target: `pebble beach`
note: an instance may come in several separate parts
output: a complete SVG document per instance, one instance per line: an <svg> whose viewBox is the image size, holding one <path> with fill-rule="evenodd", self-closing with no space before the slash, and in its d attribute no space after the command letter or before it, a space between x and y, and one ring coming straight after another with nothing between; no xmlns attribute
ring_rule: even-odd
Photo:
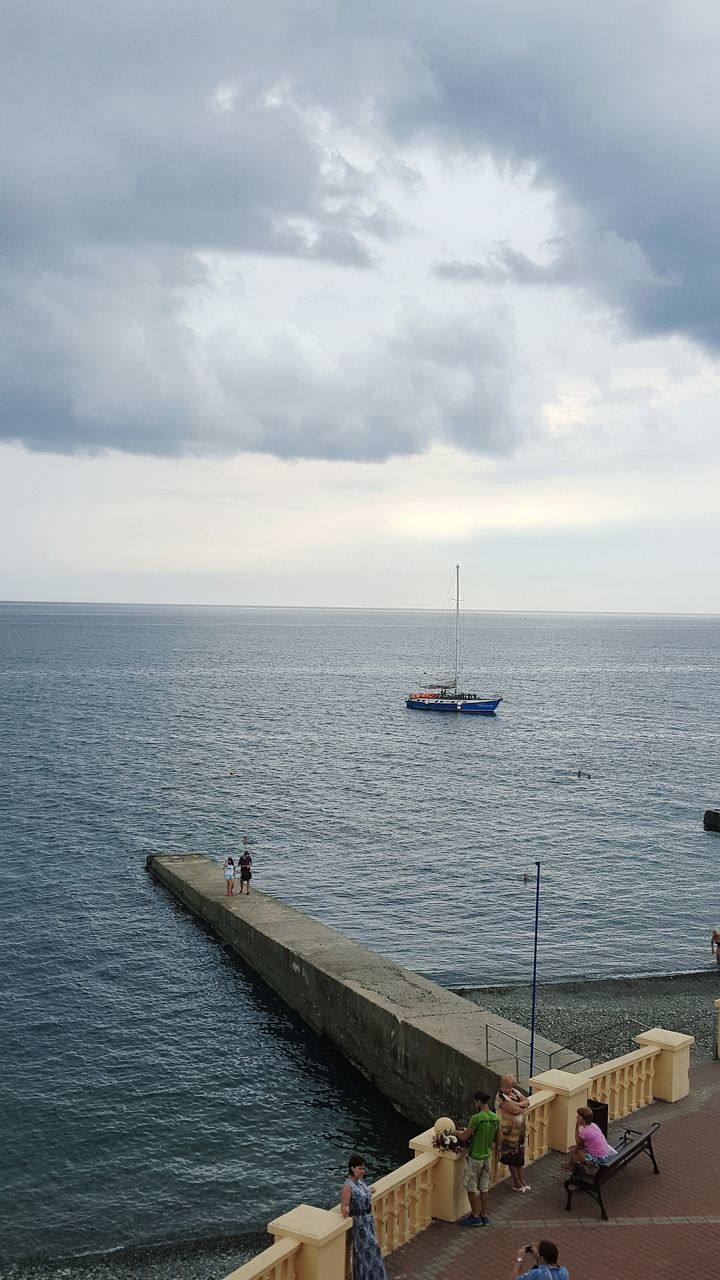
<svg viewBox="0 0 720 1280"><path fill-rule="evenodd" d="M595 1064L633 1051L633 1036L656 1026L695 1035L692 1058L705 1061L713 1058L714 1018L714 999L720 999L720 968L714 965L711 970L684 974L596 980L575 979L557 983L541 983L538 988L537 1029L540 1034L589 1058ZM530 984L456 989L459 994L486 1008L523 1026L529 1026L531 991Z"/></svg>

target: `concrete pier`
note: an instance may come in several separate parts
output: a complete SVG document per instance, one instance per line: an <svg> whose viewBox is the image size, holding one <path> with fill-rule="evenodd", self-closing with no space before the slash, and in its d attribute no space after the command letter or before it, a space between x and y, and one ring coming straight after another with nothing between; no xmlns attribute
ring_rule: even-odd
<svg viewBox="0 0 720 1280"><path fill-rule="evenodd" d="M409 1119L429 1125L441 1114L465 1118L472 1093L479 1088L495 1093L499 1075L508 1070L522 1078L522 1069L516 1071L515 1039L527 1046L528 1029L484 1010L254 888L250 897L226 897L222 869L208 858L195 854L149 856L147 871L209 926L317 1032L327 1037ZM545 1069L547 1054L552 1054L552 1067L582 1072L589 1062L541 1037L536 1037L536 1072Z"/></svg>

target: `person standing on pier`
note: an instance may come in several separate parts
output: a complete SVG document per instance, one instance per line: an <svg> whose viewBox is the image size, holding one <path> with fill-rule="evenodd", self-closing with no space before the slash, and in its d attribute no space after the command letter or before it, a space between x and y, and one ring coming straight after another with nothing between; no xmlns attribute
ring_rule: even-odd
<svg viewBox="0 0 720 1280"><path fill-rule="evenodd" d="M233 896L234 890L235 862L229 855L224 864L224 876L226 884L226 896Z"/></svg>
<svg viewBox="0 0 720 1280"><path fill-rule="evenodd" d="M250 881L252 877L252 858L247 848L243 848L238 864L240 879L240 892L242 896L244 886L246 895L249 896L250 892Z"/></svg>
<svg viewBox="0 0 720 1280"><path fill-rule="evenodd" d="M349 1176L344 1183L341 1192L341 1213L344 1218L351 1217L352 1221L353 1280L387 1280L387 1274L383 1263L372 1212L371 1200L375 1187L367 1185L364 1179L365 1161L358 1155L352 1155L348 1163Z"/></svg>
<svg viewBox="0 0 720 1280"><path fill-rule="evenodd" d="M465 1129L456 1131L456 1135L461 1142L470 1142L470 1148L466 1158L464 1180L471 1211L460 1220L460 1225L467 1227L491 1225L487 1213L487 1195L490 1189L492 1172L492 1150L496 1140L500 1122L495 1112L490 1109L490 1095L484 1092L475 1092L474 1097L475 1110Z"/></svg>

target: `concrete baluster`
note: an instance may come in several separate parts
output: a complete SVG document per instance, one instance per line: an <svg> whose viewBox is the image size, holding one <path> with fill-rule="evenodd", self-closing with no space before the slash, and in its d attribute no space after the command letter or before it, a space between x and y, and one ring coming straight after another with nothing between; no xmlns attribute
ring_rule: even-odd
<svg viewBox="0 0 720 1280"><path fill-rule="evenodd" d="M575 1140L576 1113L578 1108L587 1105L588 1095L592 1081L591 1073L570 1073L555 1068L532 1077L529 1083L533 1089L550 1090L556 1095L549 1105L549 1118L547 1135L548 1147L565 1153Z"/></svg>
<svg viewBox="0 0 720 1280"><path fill-rule="evenodd" d="M434 1129L429 1129L410 1141L410 1147L418 1156L431 1152L438 1157L432 1171L431 1216L443 1221L454 1222L468 1212L468 1202L463 1180L465 1164L464 1155L438 1151L433 1146ZM443 1118L443 1127L454 1127L453 1122Z"/></svg>
<svg viewBox="0 0 720 1280"><path fill-rule="evenodd" d="M334 1212L302 1204L268 1223L268 1232L277 1239L292 1239L301 1243L302 1247L297 1255L296 1268L298 1280L344 1280L346 1247L345 1235L352 1225L351 1219L343 1218Z"/></svg>
<svg viewBox="0 0 720 1280"><path fill-rule="evenodd" d="M689 1060L690 1048L695 1041L694 1036L668 1031L661 1028L654 1028L635 1037L635 1042L644 1047L656 1047L661 1050L656 1062L653 1083L653 1098L675 1103L689 1094Z"/></svg>

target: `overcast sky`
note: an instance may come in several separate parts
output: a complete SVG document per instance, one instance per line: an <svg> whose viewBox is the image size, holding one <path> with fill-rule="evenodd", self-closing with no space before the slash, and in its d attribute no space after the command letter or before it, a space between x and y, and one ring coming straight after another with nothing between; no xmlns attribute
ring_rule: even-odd
<svg viewBox="0 0 720 1280"><path fill-rule="evenodd" d="M122 0L4 0L0 24L2 298L0 304L0 598L434 607L457 559L476 608L719 612L720 174L720 10L708 0L607 0L602 7L576 0L344 0Z"/></svg>

